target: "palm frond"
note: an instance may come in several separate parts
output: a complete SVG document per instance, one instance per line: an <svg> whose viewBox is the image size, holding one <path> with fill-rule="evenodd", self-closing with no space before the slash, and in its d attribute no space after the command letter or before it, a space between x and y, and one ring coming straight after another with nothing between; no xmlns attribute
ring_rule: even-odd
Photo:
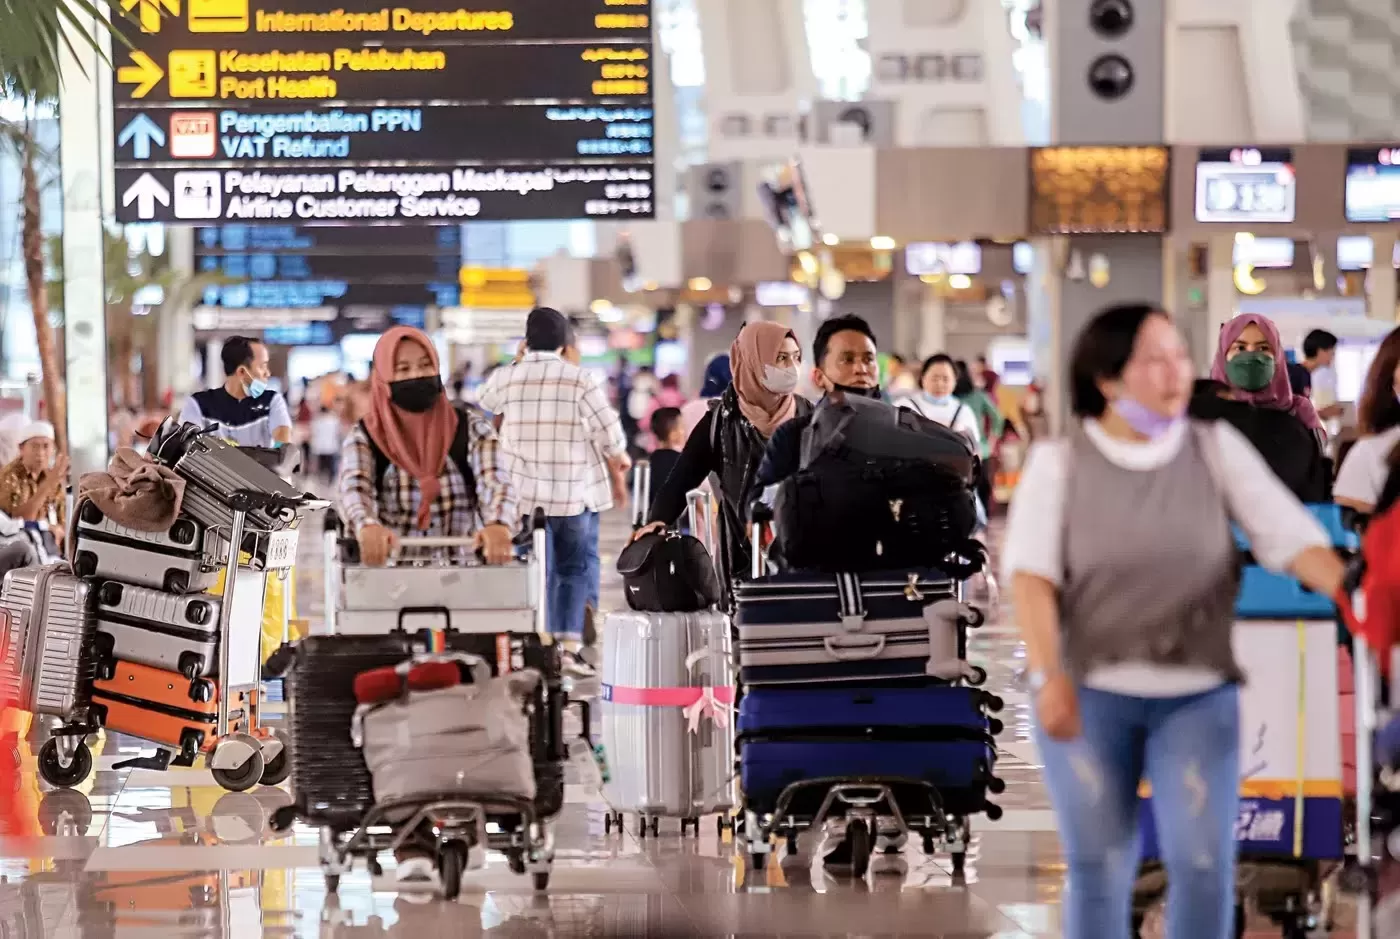
<svg viewBox="0 0 1400 939"><path fill-rule="evenodd" d="M120 44L129 45L129 40L108 20L96 0L0 0L0 81L1 91L30 102L52 102L56 100L61 82L61 57L65 50L81 63L80 47L87 47L106 59L103 41L104 33L110 33Z"/></svg>

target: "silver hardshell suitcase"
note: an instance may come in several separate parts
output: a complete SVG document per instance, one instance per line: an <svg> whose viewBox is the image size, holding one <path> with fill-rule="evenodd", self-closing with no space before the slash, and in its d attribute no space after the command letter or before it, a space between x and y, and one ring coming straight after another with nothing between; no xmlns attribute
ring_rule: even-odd
<svg viewBox="0 0 1400 939"><path fill-rule="evenodd" d="M205 594L182 596L107 580L97 589L95 646L99 659L129 661L180 673L191 679L208 676L217 671L221 597Z"/></svg>
<svg viewBox="0 0 1400 939"><path fill-rule="evenodd" d="M191 518L181 517L164 532L144 532L124 526L107 517L92 502L81 502L77 508L73 533L75 541L72 557L74 571L80 576L120 581L177 593L199 592L213 586L219 576L218 555L222 553L222 543L206 544L207 533L204 525Z"/></svg>
<svg viewBox="0 0 1400 939"><path fill-rule="evenodd" d="M74 575L66 563L12 570L5 575L0 597L0 605L10 614L10 627L0 679L0 696L12 699L20 709L69 721L83 709L93 675L91 640L93 622L89 583Z"/></svg>
<svg viewBox="0 0 1400 939"><path fill-rule="evenodd" d="M297 518L294 506L306 498L301 490L236 447L216 437L205 435L190 441L184 453L174 465L174 470L188 482L182 505L184 511L208 527L228 529L233 521L232 499L239 491L250 491L279 497L287 504L278 510L259 506L248 508L246 523L251 530L276 531L295 525Z"/></svg>
<svg viewBox="0 0 1400 939"><path fill-rule="evenodd" d="M683 831L703 815L722 812L721 827L734 804L735 746L733 710L736 683L732 656L730 619L720 612L668 613L617 611L605 617L602 633L602 734L611 776L603 791L613 810L607 818L608 827L623 825L622 810L639 814L642 833L655 832L657 817L680 817ZM697 490L688 494L689 530L706 544L713 558L715 539L710 495ZM650 481L649 464L642 462L634 477L634 504L646 511Z"/></svg>
<svg viewBox="0 0 1400 939"><path fill-rule="evenodd" d="M644 829L649 818L674 817L697 823L700 815L728 812L734 805L734 724L732 715L735 687L728 617L718 612L652 613L618 611L604 618L602 641L602 735L611 778L604 786L605 798L617 813L612 822L621 824L620 811L632 811L641 816Z"/></svg>

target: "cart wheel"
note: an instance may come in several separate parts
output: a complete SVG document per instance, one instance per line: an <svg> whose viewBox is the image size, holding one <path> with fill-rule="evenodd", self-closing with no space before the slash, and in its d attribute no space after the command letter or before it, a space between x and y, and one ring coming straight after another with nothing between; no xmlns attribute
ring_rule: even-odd
<svg viewBox="0 0 1400 939"><path fill-rule="evenodd" d="M953 874L954 878L960 878L965 877L966 855L966 851L958 851L951 855Z"/></svg>
<svg viewBox="0 0 1400 939"><path fill-rule="evenodd" d="M291 829L297 820L297 809L295 804L289 804L278 807L273 813L270 819L270 826L273 831L278 833L285 832Z"/></svg>
<svg viewBox="0 0 1400 939"><path fill-rule="evenodd" d="M231 792L242 792L252 788L261 780L265 767L261 753L254 751L242 765L233 769L210 768L211 774L220 786Z"/></svg>
<svg viewBox="0 0 1400 939"><path fill-rule="evenodd" d="M767 852L758 852L750 854L750 866L755 871L763 871L766 865Z"/></svg>
<svg viewBox="0 0 1400 939"><path fill-rule="evenodd" d="M438 861L439 876L441 883L443 899L449 901L456 900L460 893L465 864L465 846L455 841L444 845L440 851Z"/></svg>
<svg viewBox="0 0 1400 939"><path fill-rule="evenodd" d="M550 871L546 870L544 871L538 871L533 874L533 886L536 891L542 892L547 890L550 882Z"/></svg>
<svg viewBox="0 0 1400 939"><path fill-rule="evenodd" d="M335 873L326 873L324 876L325 887L328 894L335 894L338 890L340 879L340 875Z"/></svg>
<svg viewBox="0 0 1400 939"><path fill-rule="evenodd" d="M513 874L524 875L527 871L526 861L524 851L520 849L514 849L509 852L507 856L509 868Z"/></svg>
<svg viewBox="0 0 1400 939"><path fill-rule="evenodd" d="M84 781L92 771L93 763L91 752L85 743L79 741L76 745L71 763L66 767L61 765L58 754L58 741L51 737L40 749L38 765L39 772L44 781L51 785L63 788L70 788Z"/></svg>
<svg viewBox="0 0 1400 939"><path fill-rule="evenodd" d="M855 819L848 823L846 837L851 853L851 860L852 876L857 879L864 878L868 870L872 847L870 830L864 819Z"/></svg>
<svg viewBox="0 0 1400 939"><path fill-rule="evenodd" d="M650 823L651 833L652 837L658 837L659 831L659 817L651 817Z"/></svg>
<svg viewBox="0 0 1400 939"><path fill-rule="evenodd" d="M923 852L928 856L934 856L936 848L933 833L925 831L922 836L922 844Z"/></svg>
<svg viewBox="0 0 1400 939"><path fill-rule="evenodd" d="M611 812L605 813L604 827L605 829L605 835L610 835L613 824L613 816Z"/></svg>
<svg viewBox="0 0 1400 939"><path fill-rule="evenodd" d="M277 755L269 762L265 763L259 783L264 786L277 786L290 776L292 770L290 740L289 736L280 730L275 730L271 732L282 742L282 748Z"/></svg>
<svg viewBox="0 0 1400 939"><path fill-rule="evenodd" d="M639 816L639 826L638 831L639 837L645 839L648 834L648 819L644 816Z"/></svg>
<svg viewBox="0 0 1400 939"><path fill-rule="evenodd" d="M717 836L722 839L727 827L725 815L722 814L716 817L716 826Z"/></svg>

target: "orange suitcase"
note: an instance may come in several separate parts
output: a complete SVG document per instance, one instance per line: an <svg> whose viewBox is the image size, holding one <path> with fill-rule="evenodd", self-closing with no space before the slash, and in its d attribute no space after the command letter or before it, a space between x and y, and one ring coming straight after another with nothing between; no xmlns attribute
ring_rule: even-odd
<svg viewBox="0 0 1400 939"><path fill-rule="evenodd" d="M206 679L191 681L179 673L166 671L135 663L117 661L110 670L110 675L94 682L92 700L93 711L108 730L127 734L177 749L182 757L192 760L196 753L211 749L214 744L217 718L217 687L213 681Z"/></svg>

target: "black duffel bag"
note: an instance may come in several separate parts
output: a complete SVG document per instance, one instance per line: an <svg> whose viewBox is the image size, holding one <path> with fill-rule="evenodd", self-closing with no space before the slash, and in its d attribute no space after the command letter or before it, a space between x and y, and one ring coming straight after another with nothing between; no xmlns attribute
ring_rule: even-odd
<svg viewBox="0 0 1400 939"><path fill-rule="evenodd" d="M818 466L800 471L779 485L774 509L777 537L777 555L786 569L836 573L912 567L956 567L949 557L972 557L980 553L971 539L978 522L975 495L963 479L925 461L863 461L828 458ZM973 570L958 572L969 576Z"/></svg>
<svg viewBox="0 0 1400 939"><path fill-rule="evenodd" d="M696 612L712 608L720 601L720 586L713 562L703 543L694 537L670 531L648 533L625 547L618 557L617 570L623 576L626 599L631 609L641 612L674 613Z"/></svg>

